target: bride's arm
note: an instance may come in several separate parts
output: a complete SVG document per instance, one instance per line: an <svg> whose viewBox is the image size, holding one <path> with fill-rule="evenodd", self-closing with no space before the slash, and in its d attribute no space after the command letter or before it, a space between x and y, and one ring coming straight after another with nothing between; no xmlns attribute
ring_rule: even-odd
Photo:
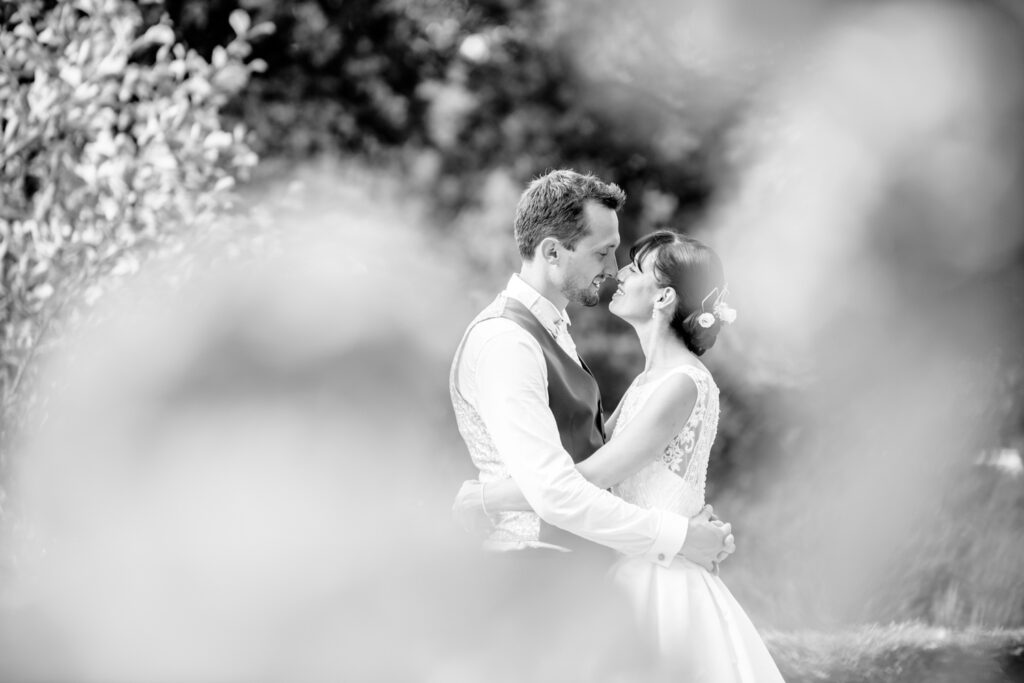
<svg viewBox="0 0 1024 683"><path fill-rule="evenodd" d="M615 409L610 417L605 421L604 425L606 434L610 435L613 434L623 405L623 401L620 399Z"/></svg>
<svg viewBox="0 0 1024 683"><path fill-rule="evenodd" d="M689 375L680 373L666 378L627 427L615 434L614 438L577 466L578 471L588 480L600 488L609 488L641 469L659 455L682 430L696 402L698 389ZM504 511L527 511L531 509L514 481L506 479L499 482L487 483L483 490L482 499L488 513ZM617 410L612 418L617 418Z"/></svg>

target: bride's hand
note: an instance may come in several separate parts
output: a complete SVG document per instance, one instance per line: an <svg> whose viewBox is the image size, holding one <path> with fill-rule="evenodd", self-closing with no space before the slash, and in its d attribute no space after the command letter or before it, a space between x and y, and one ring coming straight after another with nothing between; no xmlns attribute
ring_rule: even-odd
<svg viewBox="0 0 1024 683"><path fill-rule="evenodd" d="M713 564L713 568L712 572L717 576L719 573L719 569L720 563L729 557L736 550L734 535L730 532L724 537L724 546L721 552L719 552ZM713 523L724 524L715 518L713 518Z"/></svg>
<svg viewBox="0 0 1024 683"><path fill-rule="evenodd" d="M701 510L706 511L709 515L709 519L711 522L720 526L726 525L728 523L723 522L714 512L712 505L708 504ZM731 525L728 526L731 528Z"/></svg>
<svg viewBox="0 0 1024 683"><path fill-rule="evenodd" d="M725 523L715 515L712 507L709 503L704 509L709 513L709 519L711 523L717 525L718 527L727 529L728 533L723 540L723 548L718 554L714 562L714 572L717 576L719 564L735 552L736 548L735 542L735 538L731 530L731 524Z"/></svg>
<svg viewBox="0 0 1024 683"><path fill-rule="evenodd" d="M716 518L712 521L713 513L711 506L706 506L696 515L690 519L689 531L680 553L686 558L712 572L717 571L717 564L735 551L735 541L731 531L731 525L722 522Z"/></svg>
<svg viewBox="0 0 1024 683"><path fill-rule="evenodd" d="M452 508L453 519L465 530L474 535L482 536L493 527L493 523L484 510L483 501L483 484L476 480L466 480L461 486L455 498Z"/></svg>

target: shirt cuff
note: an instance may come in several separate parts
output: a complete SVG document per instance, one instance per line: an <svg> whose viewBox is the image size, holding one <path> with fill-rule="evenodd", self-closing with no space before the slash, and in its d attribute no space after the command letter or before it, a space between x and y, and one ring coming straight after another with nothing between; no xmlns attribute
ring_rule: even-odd
<svg viewBox="0 0 1024 683"><path fill-rule="evenodd" d="M644 558L663 567L669 567L682 548L687 535L689 520L682 516L670 513L662 513L660 531L647 553L644 554Z"/></svg>

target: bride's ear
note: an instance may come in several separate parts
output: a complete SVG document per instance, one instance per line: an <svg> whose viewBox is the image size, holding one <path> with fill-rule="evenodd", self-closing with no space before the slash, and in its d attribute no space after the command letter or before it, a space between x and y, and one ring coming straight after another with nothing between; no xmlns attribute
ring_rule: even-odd
<svg viewBox="0 0 1024 683"><path fill-rule="evenodd" d="M654 304L655 309L665 312L672 311L676 304L677 298L675 290L670 287L662 287L659 291L655 299Z"/></svg>
<svg viewBox="0 0 1024 683"><path fill-rule="evenodd" d="M538 247L539 254L544 261L550 264L554 264L558 262L559 258L559 254L561 246L557 239L550 237L546 237L541 242Z"/></svg>

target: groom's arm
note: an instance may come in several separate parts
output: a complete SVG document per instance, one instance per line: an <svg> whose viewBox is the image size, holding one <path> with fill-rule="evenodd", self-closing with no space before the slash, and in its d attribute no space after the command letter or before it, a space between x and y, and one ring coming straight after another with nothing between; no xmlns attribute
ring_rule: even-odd
<svg viewBox="0 0 1024 683"><path fill-rule="evenodd" d="M681 516L658 510L646 510L628 503L588 482L576 469L568 453L562 446L557 426L548 403L546 366L536 341L517 330L510 329L488 338L476 354L476 407L512 477L535 512L545 521L589 540L630 555L643 556L666 567L682 547L687 535L689 521Z"/></svg>

